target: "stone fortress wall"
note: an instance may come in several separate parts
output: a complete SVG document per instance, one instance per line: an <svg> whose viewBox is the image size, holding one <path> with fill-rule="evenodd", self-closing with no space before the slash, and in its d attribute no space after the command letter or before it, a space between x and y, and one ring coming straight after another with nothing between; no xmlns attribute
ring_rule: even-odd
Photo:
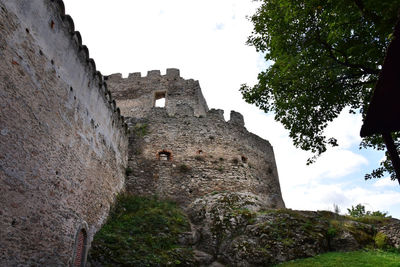
<svg viewBox="0 0 400 267"><path fill-rule="evenodd" d="M93 60L89 58L88 49L82 44L79 32L75 31L72 19L64 13L63 1L45 0L0 0L0 193L0 266L60 266L81 265L94 234L106 219L115 195L124 188L128 138L124 121L103 80L103 76L97 71Z"/></svg>
<svg viewBox="0 0 400 267"><path fill-rule="evenodd" d="M244 125L243 115L232 111L229 122L225 122L222 110L209 110L203 96L198 82L181 78L177 69L167 69L166 75L161 75L159 71L150 71L146 77L142 77L138 74L131 74L125 79L119 74L110 75L106 79L108 86L122 113L126 117L130 129L129 152L129 166L132 170L126 181L127 191L135 194L146 195L156 194L166 198L172 199L185 206L197 198L209 194L226 191L253 193L263 200L266 208L283 208L284 204L281 193L273 149L269 142L247 131ZM160 95L165 96L165 108L154 107L155 101Z"/></svg>

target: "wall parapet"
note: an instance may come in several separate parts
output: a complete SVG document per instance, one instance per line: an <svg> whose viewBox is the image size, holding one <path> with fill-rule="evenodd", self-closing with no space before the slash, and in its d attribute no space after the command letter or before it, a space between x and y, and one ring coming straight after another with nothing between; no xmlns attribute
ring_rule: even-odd
<svg viewBox="0 0 400 267"><path fill-rule="evenodd" d="M146 76L142 76L141 72L137 72L129 73L127 78L123 78L121 73L114 73L109 75L105 75L104 77L106 81L123 82L127 82L142 81L150 78L159 77L163 77L173 79L179 79L186 80L180 76L180 70L175 68L168 68L166 69L166 73L165 75L161 75L161 71L159 70L152 70L148 71ZM198 81L194 81L193 79L189 79L185 81L193 82L197 82L198 84Z"/></svg>
<svg viewBox="0 0 400 267"><path fill-rule="evenodd" d="M97 89L105 104L113 114L112 119L119 122L114 125L120 127L126 134L127 127L123 118L118 114L118 110L112 104L112 98L109 92L103 76L96 68L95 60L89 57L89 50L87 46L83 45L81 35L79 31L75 31L75 26L72 17L65 13L65 6L62 0L46 0L41 4L49 8L50 12L47 17L43 18L35 15L34 9L38 6L36 1L24 1L2 0L10 8L14 7L14 11L17 16L24 16L32 21L24 20L31 25L27 25L34 36L37 38L40 43L44 44L47 40L39 40L49 38L55 41L53 47L45 46L43 50L44 54L50 57L56 66L58 66L58 73L63 74L62 70L59 66L65 62L72 62L68 57L72 55L64 55L58 51L57 45L64 42L63 47L73 48L75 55L79 61L86 75L87 85L87 89ZM27 12L26 6L31 7L31 12L23 15L22 11ZM75 79L75 84L82 81L83 76L77 82ZM45 24L46 26L39 26Z"/></svg>
<svg viewBox="0 0 400 267"><path fill-rule="evenodd" d="M113 74L104 77L118 105L121 109L122 114L126 117L145 117L152 108L156 106L156 101L165 98L165 107L169 115L178 115L182 112L186 114L189 111L185 108L181 109L183 103L187 104L192 107L195 116L205 116L208 110L207 104L201 91L200 85L198 81L191 79L185 79L181 77L179 69L172 68L168 68L165 75L161 75L160 70L154 70L148 71L147 76L141 76L140 72L130 73L127 78L123 78L120 73Z"/></svg>

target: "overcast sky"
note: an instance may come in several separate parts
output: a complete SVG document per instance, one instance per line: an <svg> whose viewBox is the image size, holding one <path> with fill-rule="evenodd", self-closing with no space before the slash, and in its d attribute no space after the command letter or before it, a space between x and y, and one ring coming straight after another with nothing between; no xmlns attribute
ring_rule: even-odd
<svg viewBox="0 0 400 267"><path fill-rule="evenodd" d="M273 119L274 115L264 113L255 107L245 103L238 90L243 82L252 85L256 82L257 74L267 66L261 54L257 53L253 47L246 46L245 42L252 29L251 23L246 19L246 15L252 15L259 4L249 0L112 0L64 0L67 14L71 15L75 23L75 29L81 32L83 43L88 46L91 57L95 60L97 68L105 75L121 72L125 78L131 72L141 72L144 77L149 70L160 70L163 75L167 68L179 68L183 78L199 80L204 95L210 108L217 108L225 110L225 117L229 119L230 109L244 114L246 129L270 141L274 148L282 192L285 203L288 208L310 210L332 210L335 202L344 214L349 206L361 203L365 205L367 210L376 210L387 211L394 217L400 218L400 186L388 178L365 181L364 174L376 169L384 153L371 150L359 150L361 117L344 112L327 128L327 135L336 137L339 141L340 146L330 150L321 157L312 166L306 166L306 161L312 154L295 148L285 129Z"/></svg>

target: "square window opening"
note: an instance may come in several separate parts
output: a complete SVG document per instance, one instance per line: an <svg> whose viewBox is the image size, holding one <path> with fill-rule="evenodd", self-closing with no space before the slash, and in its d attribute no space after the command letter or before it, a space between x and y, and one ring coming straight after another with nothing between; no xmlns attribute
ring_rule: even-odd
<svg viewBox="0 0 400 267"><path fill-rule="evenodd" d="M155 94L154 107L159 107L164 108L166 103L166 93L165 91L163 92L156 92Z"/></svg>

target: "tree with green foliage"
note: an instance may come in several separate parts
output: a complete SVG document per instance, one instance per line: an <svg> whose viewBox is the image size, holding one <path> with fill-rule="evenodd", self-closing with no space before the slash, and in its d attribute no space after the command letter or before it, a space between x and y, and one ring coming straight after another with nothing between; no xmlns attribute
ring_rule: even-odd
<svg viewBox="0 0 400 267"><path fill-rule="evenodd" d="M386 49L391 39L400 4L400 0L258 0L262 2L255 14L250 18L254 26L252 34L248 39L248 44L253 46L260 52L265 53L265 59L270 63L269 67L258 75L258 82L255 86L242 85L241 91L245 100L254 104L266 112L274 112L276 120L282 123L293 140L295 146L313 153L307 164L314 162L319 155L326 151L328 146L338 146L335 136L325 136L324 131L328 124L334 119L347 107L352 115L360 112L365 116L370 98L385 56ZM388 159L381 163L381 167L366 175L365 179L382 177L388 171L394 180L395 174L391 163ZM380 150L386 149L381 136L371 136L363 139L360 147L370 147ZM400 148L400 132L393 135L397 148Z"/></svg>
<svg viewBox="0 0 400 267"><path fill-rule="evenodd" d="M348 210L348 214L353 217L362 217L366 215L365 206L361 204L358 204L354 207L353 205L350 210L349 208Z"/></svg>
<svg viewBox="0 0 400 267"><path fill-rule="evenodd" d="M378 217L383 217L381 218L390 217L392 216L388 216L388 212L374 211L367 211L365 210L365 206L361 204L357 204L355 207L353 206L349 209L347 209L348 211L349 216L356 218L359 218L367 216Z"/></svg>

